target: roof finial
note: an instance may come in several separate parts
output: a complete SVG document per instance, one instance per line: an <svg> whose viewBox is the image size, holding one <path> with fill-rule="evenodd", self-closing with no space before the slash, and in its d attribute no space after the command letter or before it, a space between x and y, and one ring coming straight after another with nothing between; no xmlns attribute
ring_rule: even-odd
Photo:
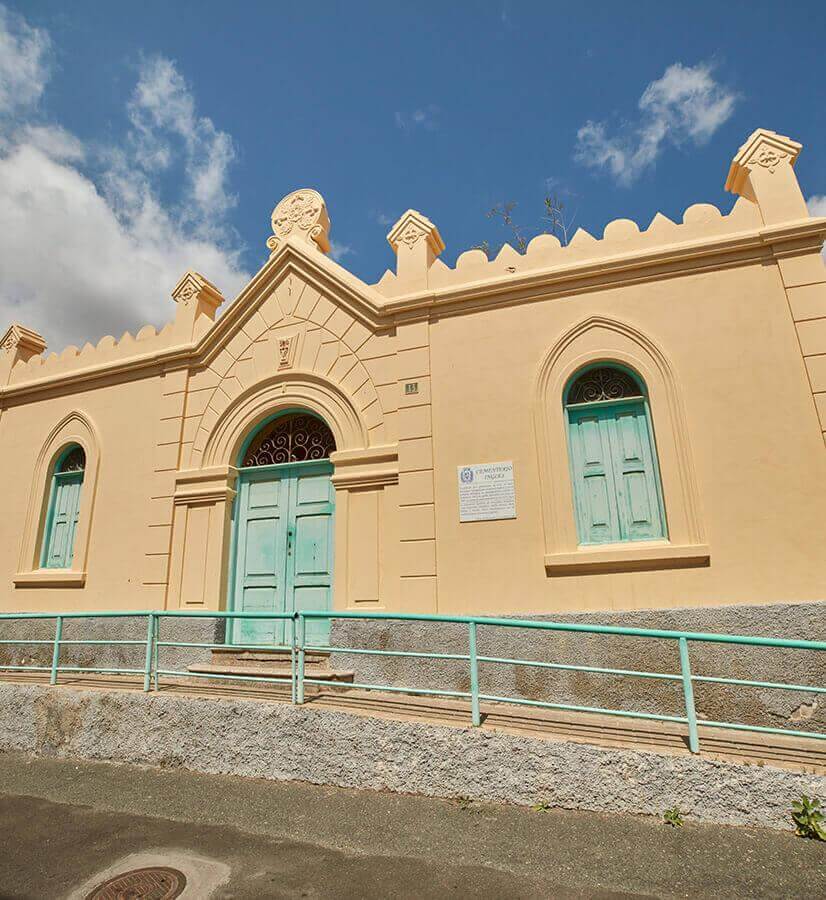
<svg viewBox="0 0 826 900"><path fill-rule="evenodd" d="M317 191L310 189L302 189L290 193L277 204L272 214L272 226L274 234L267 241L267 246L273 255L284 240L290 237L302 239L315 244L322 252L327 253L330 249L329 234L330 220L324 199Z"/></svg>

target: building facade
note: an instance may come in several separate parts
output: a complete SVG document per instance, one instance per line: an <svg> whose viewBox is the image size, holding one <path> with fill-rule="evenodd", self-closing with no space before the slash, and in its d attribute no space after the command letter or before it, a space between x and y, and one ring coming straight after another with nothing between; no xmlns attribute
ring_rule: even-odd
<svg viewBox="0 0 826 900"><path fill-rule="evenodd" d="M293 192L275 207L267 261L220 318L221 294L204 276L187 271L174 290L175 316L169 324L49 355L38 333L14 324L0 343L0 445L5 513L0 521L0 606L3 610L192 609L346 609L437 613L526 614L814 601L824 598L826 485L826 273L821 255L826 219L810 219L793 168L801 146L788 138L759 129L739 148L725 186L738 197L727 216L705 203L689 207L678 224L658 214L644 231L629 219L610 222L600 240L580 230L564 248L552 235L539 235L522 255L507 245L490 261L482 250L467 251L451 269L438 258L445 247L436 225L413 209L403 215L388 236L397 265L370 286L327 257L330 221L322 197L312 189ZM244 625L233 636L240 641L266 638L274 626Z"/></svg>

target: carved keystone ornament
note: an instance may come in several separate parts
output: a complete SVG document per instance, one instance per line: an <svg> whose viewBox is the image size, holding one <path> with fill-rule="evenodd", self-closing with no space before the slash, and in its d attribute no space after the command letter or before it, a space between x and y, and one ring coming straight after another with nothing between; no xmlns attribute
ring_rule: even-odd
<svg viewBox="0 0 826 900"><path fill-rule="evenodd" d="M267 241L267 246L273 254L285 238L292 237L301 238L316 245L322 252L327 253L330 249L329 234L330 220L323 197L317 191L310 189L301 189L288 195L277 204L272 214L272 227L274 234Z"/></svg>

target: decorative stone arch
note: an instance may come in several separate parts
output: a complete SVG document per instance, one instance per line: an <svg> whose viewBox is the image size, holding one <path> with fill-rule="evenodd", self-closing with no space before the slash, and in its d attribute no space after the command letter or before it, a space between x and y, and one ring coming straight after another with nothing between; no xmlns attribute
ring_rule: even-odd
<svg viewBox="0 0 826 900"><path fill-rule="evenodd" d="M175 486L171 562L167 604L172 607L224 609L231 551L232 514L239 454L245 442L265 421L283 411L303 409L320 417L331 429L338 449L329 457L335 469L332 478L336 491L335 550L335 601L337 608L358 602L380 603L380 577L365 582L360 573L380 570L379 524L390 516L395 500L385 495L384 487L398 483L398 446L372 444L370 424L345 391L330 380L313 372L292 370L263 378L227 402L210 428L200 449L196 442L189 458L189 468L178 473ZM359 534L359 541L350 540L351 534Z"/></svg>
<svg viewBox="0 0 826 900"><path fill-rule="evenodd" d="M99 436L93 423L83 412L73 411L58 423L47 436L36 459L23 534L17 574L14 579L15 587L39 586L83 587L85 582L91 530L97 492L101 452ZM67 447L74 444L83 448L86 458L77 529L75 535L74 554L71 570L43 570L39 568L40 556L51 486L51 480L55 464Z"/></svg>
<svg viewBox="0 0 826 900"><path fill-rule="evenodd" d="M534 417L545 544L545 564L549 575L706 565L709 561L695 471L680 386L671 363L652 339L629 324L596 315L572 327L553 346L541 363L535 385ZM637 373L645 386L657 448L669 536L666 541L587 546L578 546L563 394L572 376L588 365L618 363Z"/></svg>
<svg viewBox="0 0 826 900"><path fill-rule="evenodd" d="M212 429L203 450L202 467L223 466L235 466L243 441L267 419L280 412L292 409L306 409L322 418L330 428L335 438L337 451L355 451L369 448L368 430L350 399L335 385L312 373L291 372L287 375L276 375L257 384L244 392L229 405Z"/></svg>

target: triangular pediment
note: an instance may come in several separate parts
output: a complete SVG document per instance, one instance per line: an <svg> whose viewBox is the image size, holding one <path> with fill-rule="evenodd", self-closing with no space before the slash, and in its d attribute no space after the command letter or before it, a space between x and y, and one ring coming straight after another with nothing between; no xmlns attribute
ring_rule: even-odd
<svg viewBox="0 0 826 900"><path fill-rule="evenodd" d="M311 322L320 326L332 320L336 310L340 311L334 327L338 332L347 320L359 323L372 333L392 327L392 319L388 311L388 301L369 286L306 242L286 240L251 279L225 313L200 340L195 352L196 357L212 357L231 342L252 318L259 317L271 328L298 322Z"/></svg>

